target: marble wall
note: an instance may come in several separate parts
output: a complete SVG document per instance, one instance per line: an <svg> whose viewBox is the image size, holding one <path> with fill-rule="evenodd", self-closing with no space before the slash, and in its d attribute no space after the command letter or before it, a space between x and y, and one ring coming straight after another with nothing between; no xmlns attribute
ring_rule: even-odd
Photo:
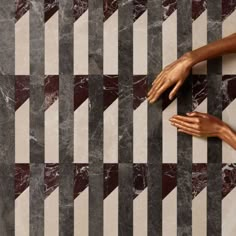
<svg viewBox="0 0 236 236"><path fill-rule="evenodd" d="M236 236L235 212L236 208L236 151L216 138L207 139L193 137L178 133L168 120L174 114L195 110L216 115L236 129L236 53L195 65L191 75L173 102L168 99L168 90L156 104L147 104L146 94L157 74L167 65L186 52L236 32L236 0L136 0L132 1L52 0L7 0L0 4L0 170L0 236L57 236L89 236L160 236L200 236L213 235Z"/></svg>

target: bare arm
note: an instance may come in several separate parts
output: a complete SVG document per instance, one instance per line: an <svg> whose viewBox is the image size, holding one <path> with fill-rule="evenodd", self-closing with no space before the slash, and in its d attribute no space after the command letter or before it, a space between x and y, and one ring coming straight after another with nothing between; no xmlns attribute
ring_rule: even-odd
<svg viewBox="0 0 236 236"><path fill-rule="evenodd" d="M222 39L215 41L204 46L194 50L186 53L175 61L165 67L157 76L153 83L151 88L148 93L148 101L151 103L155 102L161 95L165 90L174 85L175 85L169 95L169 99L173 99L176 94L188 76L191 70L192 66L202 61L225 55L225 54L236 53L236 32Z"/></svg>
<svg viewBox="0 0 236 236"><path fill-rule="evenodd" d="M221 139L229 145L234 149L236 150L236 132L227 124L218 118L206 113L203 113L195 111L196 112L187 113L187 116L177 115L172 116L170 119L172 125L178 128L178 131L181 132L198 137L217 137Z"/></svg>
<svg viewBox="0 0 236 236"><path fill-rule="evenodd" d="M200 62L205 60L214 58L228 54L232 53L236 53L236 33L234 33L224 38L213 42L194 50L185 54L187 55L185 56L189 57L189 62L191 66L192 66Z"/></svg>

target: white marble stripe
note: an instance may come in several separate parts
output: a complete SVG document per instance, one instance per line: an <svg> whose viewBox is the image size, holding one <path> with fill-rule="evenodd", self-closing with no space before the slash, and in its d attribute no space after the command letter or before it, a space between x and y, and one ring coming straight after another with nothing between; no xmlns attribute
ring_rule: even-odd
<svg viewBox="0 0 236 236"><path fill-rule="evenodd" d="M133 71L134 75L145 74L147 74L147 11L146 11L134 22L133 27Z"/></svg>
<svg viewBox="0 0 236 236"><path fill-rule="evenodd" d="M133 207L133 235L138 236L146 236L148 235L147 230L147 192L148 192L146 187L134 200Z"/></svg>
<svg viewBox="0 0 236 236"><path fill-rule="evenodd" d="M147 10L134 22L133 29L133 75L147 75ZM134 110L133 131L133 161L139 163L147 163L147 102L145 99L138 108Z"/></svg>
<svg viewBox="0 0 236 236"><path fill-rule="evenodd" d="M29 59L29 12L28 10L15 24L15 75L29 75L29 64L30 66Z"/></svg>
<svg viewBox="0 0 236 236"><path fill-rule="evenodd" d="M58 107L58 100L56 100L45 112L45 163L58 163L59 161L59 125L58 118L59 120Z"/></svg>
<svg viewBox="0 0 236 236"><path fill-rule="evenodd" d="M74 201L74 236L86 236L90 235L88 233L88 206L88 188L86 188Z"/></svg>
<svg viewBox="0 0 236 236"><path fill-rule="evenodd" d="M118 11L117 9L104 23L104 34L103 38L104 50L103 58L104 62L104 74L113 74L117 75L118 73Z"/></svg>
<svg viewBox="0 0 236 236"><path fill-rule="evenodd" d="M236 207L236 200L235 202L236 196L236 188L235 188L223 199L222 204L222 235L225 236L234 236L236 231L235 217Z"/></svg>
<svg viewBox="0 0 236 236"><path fill-rule="evenodd" d="M57 75L59 71L59 49L58 24L58 12L56 12L45 24L45 74L48 75L53 75L53 74Z"/></svg>
<svg viewBox="0 0 236 236"><path fill-rule="evenodd" d="M162 222L163 232L163 236L177 236L177 188L174 188L163 200L163 217Z"/></svg>
<svg viewBox="0 0 236 236"><path fill-rule="evenodd" d="M202 137L198 137L192 136L192 153L193 163L207 163L207 138ZM196 111L200 112L207 113L207 98L205 98L195 110Z"/></svg>
<svg viewBox="0 0 236 236"><path fill-rule="evenodd" d="M236 129L236 121L234 113L235 115L236 113L236 99L235 99L225 108L222 114L222 120L232 127L235 131ZM235 150L225 142L222 142L222 159L223 163L235 163L236 161L236 150Z"/></svg>
<svg viewBox="0 0 236 236"><path fill-rule="evenodd" d="M147 100L146 100L141 103L139 107L134 110L133 131L133 162L136 163L147 163L147 115Z"/></svg>
<svg viewBox="0 0 236 236"><path fill-rule="evenodd" d="M29 99L23 103L17 110L15 113L15 162L18 163L29 163Z"/></svg>
<svg viewBox="0 0 236 236"><path fill-rule="evenodd" d="M15 236L29 236L29 188L28 188L22 193L21 193L15 201Z"/></svg>
<svg viewBox="0 0 236 236"><path fill-rule="evenodd" d="M44 222L45 226L44 231L45 229L44 236L57 236L59 232L59 193L59 189L57 188L45 199L44 214Z"/></svg>
<svg viewBox="0 0 236 236"><path fill-rule="evenodd" d="M170 125L169 119L172 115L177 114L177 98L167 107L166 107L162 114L163 128L162 135L163 133L163 163L177 163L177 132L176 128ZM163 46L162 52L163 54L163 68L177 59L177 12L175 11L168 17L166 21L163 22L163 42L162 40Z"/></svg>
<svg viewBox="0 0 236 236"><path fill-rule="evenodd" d="M192 236L207 236L207 188L205 188L193 199L192 204Z"/></svg>
<svg viewBox="0 0 236 236"><path fill-rule="evenodd" d="M176 114L177 114L177 99L173 99L175 100L164 110L162 114L163 124L163 130L162 134L163 144L163 163L177 163L177 131L176 127L172 126L169 120L169 118Z"/></svg>
<svg viewBox="0 0 236 236"><path fill-rule="evenodd" d="M118 99L116 99L104 112L104 143L103 141L104 149L104 163L117 163L118 161Z"/></svg>
<svg viewBox="0 0 236 236"><path fill-rule="evenodd" d="M74 113L74 163L88 163L88 99L86 99L76 110Z"/></svg>
<svg viewBox="0 0 236 236"><path fill-rule="evenodd" d="M118 236L118 187L112 191L104 200L104 236L110 236L112 232L112 236Z"/></svg>
<svg viewBox="0 0 236 236"><path fill-rule="evenodd" d="M232 14L225 19L222 24L222 37L225 37L231 34L236 33L236 23L235 25L236 19L236 9ZM222 73L225 74L236 74L236 53L232 53L234 54L231 54L223 56L223 60Z"/></svg>
<svg viewBox="0 0 236 236"><path fill-rule="evenodd" d="M78 74L83 75L81 74L87 75L88 73L88 10L82 14L74 24L74 74Z"/></svg>
<svg viewBox="0 0 236 236"><path fill-rule="evenodd" d="M203 46L207 44L207 10L205 10L197 19L193 21L192 26L192 46L193 50ZM204 61L199 63L194 66L193 67L192 73L195 74L206 74L207 72L207 66L206 61Z"/></svg>

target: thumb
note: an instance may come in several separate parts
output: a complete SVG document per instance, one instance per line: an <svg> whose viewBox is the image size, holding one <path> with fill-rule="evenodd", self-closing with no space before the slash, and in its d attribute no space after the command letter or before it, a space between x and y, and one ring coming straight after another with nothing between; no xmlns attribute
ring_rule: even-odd
<svg viewBox="0 0 236 236"><path fill-rule="evenodd" d="M169 95L169 99L172 100L174 96L175 96L179 89L182 85L182 83L183 82L179 81L172 90Z"/></svg>

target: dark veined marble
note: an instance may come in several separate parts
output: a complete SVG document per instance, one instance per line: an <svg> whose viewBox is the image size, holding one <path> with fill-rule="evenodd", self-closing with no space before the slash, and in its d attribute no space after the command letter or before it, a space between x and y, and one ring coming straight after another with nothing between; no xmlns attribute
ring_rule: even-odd
<svg viewBox="0 0 236 236"><path fill-rule="evenodd" d="M17 22L30 8L30 1L24 0L16 0L15 5L16 6L15 19ZM45 23L58 9L58 0L45 0L44 5L45 19Z"/></svg>
<svg viewBox="0 0 236 236"><path fill-rule="evenodd" d="M230 163L232 164L224 164L222 170L222 180L223 184L222 193L222 198L224 198L232 189L236 187L236 164L234 163Z"/></svg>
<svg viewBox="0 0 236 236"><path fill-rule="evenodd" d="M207 80L206 75L193 75L192 78L192 110L196 109L200 104L207 96Z"/></svg>
<svg viewBox="0 0 236 236"><path fill-rule="evenodd" d="M223 98L222 100L223 104L222 105L224 110L236 97L236 75L224 75L222 81L222 94Z"/></svg>
<svg viewBox="0 0 236 236"><path fill-rule="evenodd" d="M198 164L193 164L192 169L192 197L195 198L207 185L207 163L200 163ZM148 164L143 163L133 163L133 194L134 200L147 186ZM177 185L176 177L177 175L177 171L176 164L165 164L162 165L162 184L163 182L162 195L163 200ZM45 168L44 176L45 182L44 186L45 194L45 198L51 194L58 186L59 182L59 164L55 163L46 163ZM230 164L222 164L222 199L236 187L236 166L235 162ZM74 199L88 186L88 178L89 165L85 163L83 164L74 164ZM118 185L118 164L104 163L104 200ZM15 164L15 199L29 186L29 164Z"/></svg>
<svg viewBox="0 0 236 236"><path fill-rule="evenodd" d="M192 198L196 197L207 185L207 164L193 164L192 169Z"/></svg>
<svg viewBox="0 0 236 236"><path fill-rule="evenodd" d="M59 176L59 165L54 163L48 163L46 164L45 164L44 181L45 179L44 184L45 198L51 194L58 186Z"/></svg>
<svg viewBox="0 0 236 236"><path fill-rule="evenodd" d="M74 0L74 12L75 22L88 8L88 1L86 0Z"/></svg>
<svg viewBox="0 0 236 236"><path fill-rule="evenodd" d="M17 110L29 97L29 76L20 75L16 75L18 76L15 76L15 110Z"/></svg>
<svg viewBox="0 0 236 236"><path fill-rule="evenodd" d="M15 198L17 198L29 185L29 164L16 164L15 167Z"/></svg>

